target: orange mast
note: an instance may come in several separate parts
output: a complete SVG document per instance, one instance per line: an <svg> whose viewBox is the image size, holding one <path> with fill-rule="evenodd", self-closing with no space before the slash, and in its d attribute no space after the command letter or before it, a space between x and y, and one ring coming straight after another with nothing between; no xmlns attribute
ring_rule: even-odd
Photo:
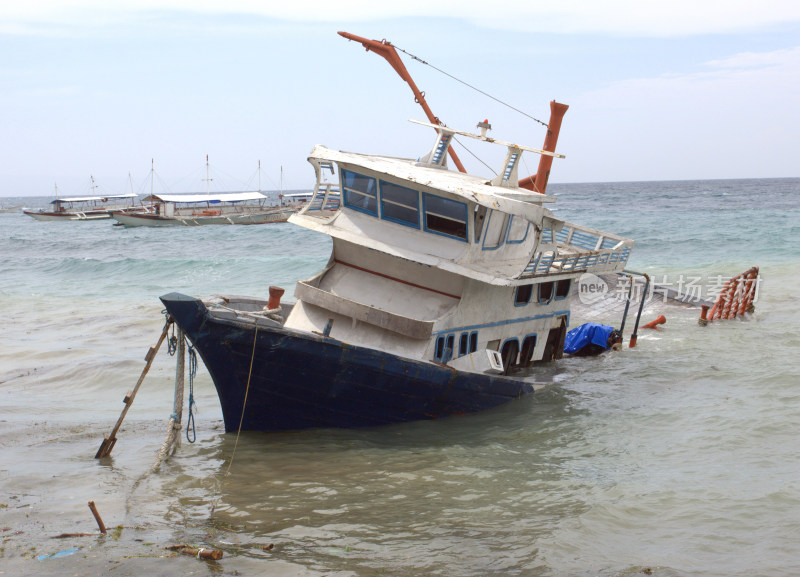
<svg viewBox="0 0 800 577"><path fill-rule="evenodd" d="M543 150L551 152L555 152L557 142L563 117L570 106L559 103L554 100L550 102L551 116L548 125ZM519 181L519 187L527 189L544 194L548 183L553 157L548 155L541 155L539 165L536 176L524 178Z"/></svg>

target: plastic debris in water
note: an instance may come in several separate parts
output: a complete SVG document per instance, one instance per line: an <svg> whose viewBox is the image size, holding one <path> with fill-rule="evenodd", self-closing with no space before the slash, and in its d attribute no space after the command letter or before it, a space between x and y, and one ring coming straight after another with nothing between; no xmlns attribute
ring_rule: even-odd
<svg viewBox="0 0 800 577"><path fill-rule="evenodd" d="M68 556L73 554L80 550L79 548L74 548L70 549L63 550L53 554L41 555L36 558L40 561L47 559L55 559Z"/></svg>

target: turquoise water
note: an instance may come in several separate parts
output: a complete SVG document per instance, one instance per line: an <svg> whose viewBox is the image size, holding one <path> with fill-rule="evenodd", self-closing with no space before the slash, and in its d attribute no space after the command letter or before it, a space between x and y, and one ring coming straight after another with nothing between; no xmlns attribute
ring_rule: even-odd
<svg viewBox="0 0 800 577"><path fill-rule="evenodd" d="M704 289L718 275L730 276L759 265L762 279L753 317L698 327L696 309L666 308L667 323L659 331L641 332L638 347L595 359L573 359L542 368L536 377L556 382L547 393L474 416L362 431L312 431L284 434L243 434L234 450L235 435L223 435L218 401L202 365L196 379L197 443L184 445L156 474L146 474L163 439L172 401L175 362L162 351L128 414L110 461L100 463L92 457L124 407L120 401L141 374L144 355L164 325L158 295L175 290L197 295L220 293L266 296L268 285L284 286L290 300L295 280L309 277L327 262L330 240L287 223L252 227L125 229L106 222L40 223L17 212L0 213L0 547L0 570L10 574L100 574L429 575L615 576L620 575L800 575L800 451L797 444L800 370L800 295L796 290L800 260L800 179L551 185L561 218L635 239L631 268L671 282L700 277ZM164 558L166 546L185 542L225 550L222 561L205 563L188 557ZM97 528L85 503L94 499L108 527L123 527L107 537L50 538L64 532L90 532ZM42 206L48 199L5 199L0 206Z"/></svg>

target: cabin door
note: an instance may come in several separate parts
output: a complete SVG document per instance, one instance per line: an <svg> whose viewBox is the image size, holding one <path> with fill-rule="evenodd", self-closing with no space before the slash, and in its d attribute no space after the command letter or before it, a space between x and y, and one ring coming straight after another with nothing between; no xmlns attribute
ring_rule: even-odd
<svg viewBox="0 0 800 577"><path fill-rule="evenodd" d="M564 343L567 330L567 323L566 316L559 316L558 326L551 328L548 334L543 356L541 360L545 362L555 360L561 359L563 356Z"/></svg>

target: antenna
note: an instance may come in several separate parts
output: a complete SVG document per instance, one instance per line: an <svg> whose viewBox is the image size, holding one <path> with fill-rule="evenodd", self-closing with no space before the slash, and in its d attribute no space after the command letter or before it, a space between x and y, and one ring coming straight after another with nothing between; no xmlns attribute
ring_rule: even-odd
<svg viewBox="0 0 800 577"><path fill-rule="evenodd" d="M209 158L207 154L206 161L206 179L204 179L206 183L207 190L206 192L208 196L209 194L209 184L212 179L210 178L209 171Z"/></svg>

